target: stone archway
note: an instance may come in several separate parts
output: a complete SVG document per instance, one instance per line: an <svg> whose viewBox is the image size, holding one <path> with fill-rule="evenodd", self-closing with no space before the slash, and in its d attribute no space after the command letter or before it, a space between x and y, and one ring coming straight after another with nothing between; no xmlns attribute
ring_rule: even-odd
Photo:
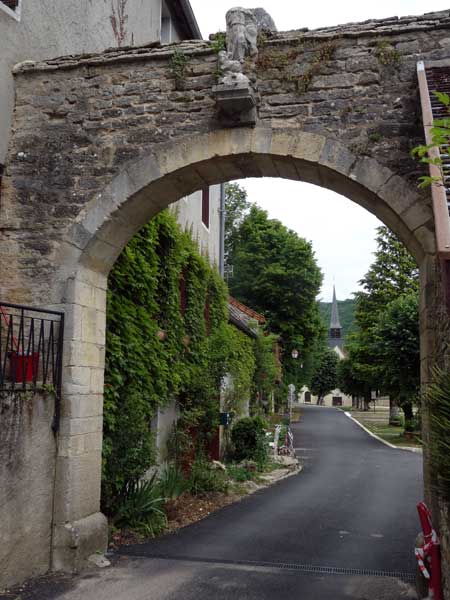
<svg viewBox="0 0 450 600"><path fill-rule="evenodd" d="M86 548L80 544L74 552L80 559L93 551L102 540L105 523L99 511L100 499L101 430L106 290L108 273L122 249L135 232L169 204L201 187L247 176L283 177L313 183L340 193L369 210L393 230L411 252L419 264L423 292L435 284L433 267L435 250L431 206L420 199L412 186L373 159L354 156L341 143L323 136L293 129L257 128L251 129L224 129L155 147L150 155L127 163L102 192L88 203L64 239L61 247L65 260L56 276L61 285L69 335L66 345L65 376L63 382L64 404L58 463L58 481L62 483L56 498L55 526L63 535L56 535L55 558L55 567L68 568L64 562L58 563L74 532L86 541ZM429 308L422 306L421 317L424 375L432 356L425 350L433 344L433 318ZM66 450L82 443L83 437L90 448L81 455ZM84 490L75 500L74 490Z"/></svg>
<svg viewBox="0 0 450 600"><path fill-rule="evenodd" d="M280 177L314 183L345 195L370 211L394 231L411 252L420 266L422 382L427 382L433 362L447 360L448 319L441 284L430 196L416 192L417 165L409 157L409 148L422 137L418 114L416 67L417 57L448 57L448 23L438 15L352 25L315 32L292 32L275 34L263 42L256 67L259 119L254 127L224 128L217 114L212 89L217 79L217 57L211 43L201 41L179 43L176 50L185 54L187 67L182 86L172 70L173 47L125 49L94 56L72 57L40 64L26 64L16 67L16 106L14 128L2 189L0 257L3 300L62 308L66 313L63 398L57 460L53 525L53 568L71 570L106 543L106 521L99 512L106 290L108 271L130 237L156 213L181 197L207 185L247 177ZM450 565L448 518L441 517L445 559Z"/></svg>

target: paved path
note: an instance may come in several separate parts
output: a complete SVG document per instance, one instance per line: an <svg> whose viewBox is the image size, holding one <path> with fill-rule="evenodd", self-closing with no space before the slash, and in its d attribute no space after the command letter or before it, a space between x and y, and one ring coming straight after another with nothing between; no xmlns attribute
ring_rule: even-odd
<svg viewBox="0 0 450 600"><path fill-rule="evenodd" d="M38 599L89 600L266 600L278 598L313 600L395 600L414 597L406 576L414 571L413 544L418 528L415 505L422 498L421 457L410 452L388 448L371 437L338 410L310 406L304 408L302 421L293 426L297 454L304 465L303 472L242 500L175 534L123 550L115 567L49 588L39 589Z"/></svg>

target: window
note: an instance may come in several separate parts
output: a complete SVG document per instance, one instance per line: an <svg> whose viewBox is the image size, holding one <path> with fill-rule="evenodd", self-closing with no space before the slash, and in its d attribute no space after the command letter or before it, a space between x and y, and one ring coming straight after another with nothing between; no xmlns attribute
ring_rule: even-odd
<svg viewBox="0 0 450 600"><path fill-rule="evenodd" d="M210 213L210 202L209 187L202 189L202 221L204 225L208 228L209 228Z"/></svg>
<svg viewBox="0 0 450 600"><path fill-rule="evenodd" d="M2 9L8 14L18 20L20 19L20 8L21 0L0 0L0 9Z"/></svg>

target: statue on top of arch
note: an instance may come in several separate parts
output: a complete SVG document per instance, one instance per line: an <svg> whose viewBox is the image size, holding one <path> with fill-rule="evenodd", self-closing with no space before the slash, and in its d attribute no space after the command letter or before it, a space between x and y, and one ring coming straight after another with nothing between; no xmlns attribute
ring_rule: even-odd
<svg viewBox="0 0 450 600"><path fill-rule="evenodd" d="M218 83L224 85L249 84L249 79L243 72L244 63L248 58L255 60L258 54L257 43L257 37L259 32L263 30L276 31L275 23L268 13L263 8L249 9L235 7L226 12L226 23L227 27L226 40L227 50L219 52L219 67L223 75Z"/></svg>

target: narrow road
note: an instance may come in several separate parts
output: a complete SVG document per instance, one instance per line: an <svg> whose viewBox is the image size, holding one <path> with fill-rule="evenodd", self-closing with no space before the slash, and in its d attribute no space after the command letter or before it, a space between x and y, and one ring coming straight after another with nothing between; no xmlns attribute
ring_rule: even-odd
<svg viewBox="0 0 450 600"><path fill-rule="evenodd" d="M293 426L297 454L304 466L301 473L242 500L179 532L144 544L123 549L116 567L74 581L66 592L59 588L41 590L39 599L61 598L65 600L219 600L291 598L309 600L395 600L414 597L409 577L414 571L413 543L419 527L414 505L422 498L422 460L420 455L387 447L371 437L339 410L311 406L303 409L301 422Z"/></svg>

